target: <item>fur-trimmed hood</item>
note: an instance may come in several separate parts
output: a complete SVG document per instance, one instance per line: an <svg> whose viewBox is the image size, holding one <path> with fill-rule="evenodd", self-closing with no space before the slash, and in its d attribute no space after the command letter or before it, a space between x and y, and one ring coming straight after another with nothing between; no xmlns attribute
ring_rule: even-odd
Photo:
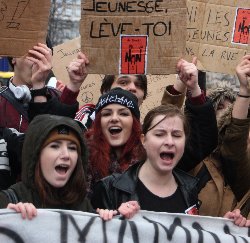
<svg viewBox="0 0 250 243"><path fill-rule="evenodd" d="M209 90L208 96L212 101L213 105L215 109L216 110L217 110L219 103L225 101L223 100L228 99L231 103L235 102L237 94L237 92L232 89L229 85L223 82L223 83L217 85L219 86L213 89Z"/></svg>

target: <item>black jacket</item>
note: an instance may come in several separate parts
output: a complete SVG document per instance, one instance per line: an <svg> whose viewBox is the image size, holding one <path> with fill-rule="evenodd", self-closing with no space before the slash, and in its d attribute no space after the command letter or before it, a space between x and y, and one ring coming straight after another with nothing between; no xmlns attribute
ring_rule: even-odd
<svg viewBox="0 0 250 243"><path fill-rule="evenodd" d="M136 186L138 178L138 173L140 168L143 163L138 162L130 167L125 172L121 174L115 173L109 176L104 178L97 183L94 188L93 195L91 199L92 206L95 208L99 208L116 209L124 202L132 200L136 200L140 204L136 190ZM198 205L198 196L197 187L198 179L178 169L174 169L173 173L179 187L181 191L187 207L188 208L194 205Z"/></svg>

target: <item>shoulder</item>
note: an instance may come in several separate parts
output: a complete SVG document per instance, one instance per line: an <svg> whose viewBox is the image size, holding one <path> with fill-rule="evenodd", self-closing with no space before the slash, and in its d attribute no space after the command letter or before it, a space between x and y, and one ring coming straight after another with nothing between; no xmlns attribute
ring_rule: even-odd
<svg viewBox="0 0 250 243"><path fill-rule="evenodd" d="M173 172L175 177L181 185L185 186L186 188L186 186L190 188L194 188L197 187L199 180L199 179L189 174L184 171L177 168L175 168Z"/></svg>
<svg viewBox="0 0 250 243"><path fill-rule="evenodd" d="M11 93L8 87L6 86L1 86L0 89L0 98L4 96L4 94L8 93L6 92Z"/></svg>

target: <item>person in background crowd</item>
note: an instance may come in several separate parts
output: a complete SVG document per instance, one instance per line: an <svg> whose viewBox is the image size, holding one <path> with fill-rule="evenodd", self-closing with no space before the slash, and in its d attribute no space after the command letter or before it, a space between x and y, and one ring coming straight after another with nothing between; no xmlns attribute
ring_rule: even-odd
<svg viewBox="0 0 250 243"><path fill-rule="evenodd" d="M38 43L38 44L28 51L28 52L25 56L17 58L11 58L11 62L13 66L14 70L14 75L9 81L6 87L5 86L1 88L0 97L0 127L4 128L6 127L11 128L15 128L19 132L25 132L27 128L28 124L28 115L27 113L28 105L32 98L31 94L30 89L33 88L34 92L38 92L34 90L39 90L44 87L44 83L51 69L51 49L44 44Z"/></svg>
<svg viewBox="0 0 250 243"><path fill-rule="evenodd" d="M146 159L129 167L123 174L113 174L101 180L95 185L91 202L94 208L101 212L100 208L107 208L111 210L116 210L120 205L125 203L128 207L126 217L130 218L134 211L138 211L138 206L134 201L138 202L142 210L146 210L160 212L198 214L199 203L198 198L198 188L199 180L196 178L176 168L176 166L183 154L187 138L189 134L189 127L187 119L181 110L173 105L163 105L155 108L148 112L143 123L141 139L142 143L147 155ZM225 217L233 219L236 225L243 226L249 226L250 222L245 219L238 211L228 212ZM112 214L108 216L112 218Z"/></svg>
<svg viewBox="0 0 250 243"><path fill-rule="evenodd" d="M244 56L239 64L236 68L236 72L240 83L240 89L232 108L229 105L229 109L233 112L221 116L221 124L224 119L224 124L226 127L221 126L221 132L225 129L221 151L222 169L226 179L230 186L235 196L236 200L234 198L234 204L236 208L241 208L242 213L250 220L250 146L249 148L250 142L249 140L250 136L249 126L250 120L249 104L250 106L250 55Z"/></svg>
<svg viewBox="0 0 250 243"><path fill-rule="evenodd" d="M79 65L78 63L88 62L84 55L77 63L73 63L69 67L70 82L64 90L62 97L60 92L53 88L45 85L48 77L51 73L52 63L52 51L53 49L48 37L46 41L47 45L39 43L29 50L27 54L18 58L8 58L13 67L14 75L9 81L6 86L1 87L0 96L0 127L14 128L19 132L25 132L27 128L29 121L31 121L35 115L47 113L74 117L76 112L78 109L78 103L76 100L77 94L74 92L79 89L74 78L75 66ZM51 108L49 109L43 108L46 102ZM60 104L57 100L66 104L64 106L60 106Z"/></svg>

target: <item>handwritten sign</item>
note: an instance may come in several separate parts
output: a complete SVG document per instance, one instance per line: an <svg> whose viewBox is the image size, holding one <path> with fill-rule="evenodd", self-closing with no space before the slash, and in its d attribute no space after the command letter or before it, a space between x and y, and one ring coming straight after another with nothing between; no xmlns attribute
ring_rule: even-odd
<svg viewBox="0 0 250 243"><path fill-rule="evenodd" d="M250 51L249 45L250 41L249 29L250 15L249 0L233 1L225 1L227 0L219 1L217 0L213 1L201 0L203 1L189 0L187 2L188 15L187 18L187 33L186 58L190 61L194 55L198 57L198 68L206 71L235 74L235 68L245 54Z"/></svg>
<svg viewBox="0 0 250 243"><path fill-rule="evenodd" d="M0 40L0 55L5 56L23 56L30 49L39 42L45 43L47 33L48 21L50 9L50 0L0 0L0 33L1 31Z"/></svg>
<svg viewBox="0 0 250 243"><path fill-rule="evenodd" d="M117 74L123 71L119 66L122 62L120 53L120 49L124 42L121 43L121 35L128 35L136 36L147 35L147 50L146 61L140 58L130 58L129 66L144 66L148 74L168 74L175 73L177 60L185 54L186 22L186 0L165 1L163 0L144 0L140 1L114 0L82 0L81 6L82 10L80 28L82 50L89 56L90 60L89 73L112 74ZM134 69L130 69L128 73L134 73ZM142 48L145 53L145 47L143 44Z"/></svg>
<svg viewBox="0 0 250 243"><path fill-rule="evenodd" d="M121 45L120 52L121 50L121 55L120 62L121 60L120 69L120 73L123 74L146 74L147 51L147 36L130 36L132 35L127 36L121 35Z"/></svg>
<svg viewBox="0 0 250 243"><path fill-rule="evenodd" d="M67 68L70 62L77 57L77 53L81 51L81 41L80 37L74 39L54 47L54 53L52 62L53 64L53 71L57 79L66 84L69 82L69 78ZM78 96L78 100L80 104L80 106L89 103L95 104L100 96L100 91L101 81L104 75L89 74L85 80L80 88L80 92Z"/></svg>
<svg viewBox="0 0 250 243"><path fill-rule="evenodd" d="M233 43L237 44L248 44L248 41L250 33L250 8L248 9L241 8L237 8L236 13L234 29L233 34Z"/></svg>
<svg viewBox="0 0 250 243"><path fill-rule="evenodd" d="M67 67L72 60L76 57L78 52L81 51L80 44L80 38L76 38L59 45L54 47L53 64L53 71L56 77L65 84L68 84L69 79L67 71ZM148 85L148 96L144 101L140 108L141 114L141 118L143 119L146 113L151 109L160 104L165 89L167 85L173 84L176 80L176 75L147 75ZM78 99L80 106L87 104L87 103L96 104L101 94L100 91L101 83L104 76L105 75L89 74L82 84L80 88L80 92L78 96Z"/></svg>

